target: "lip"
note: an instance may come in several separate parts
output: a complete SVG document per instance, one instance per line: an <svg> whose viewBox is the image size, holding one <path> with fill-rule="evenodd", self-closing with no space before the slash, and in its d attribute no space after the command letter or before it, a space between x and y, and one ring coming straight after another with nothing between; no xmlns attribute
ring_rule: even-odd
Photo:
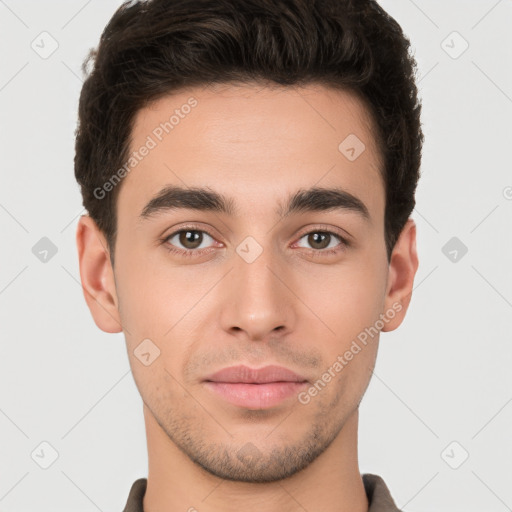
<svg viewBox="0 0 512 512"><path fill-rule="evenodd" d="M305 382L307 379L284 367L273 365L269 365L258 369L254 369L244 365L240 365L225 368L203 379L207 381L231 383L263 384L277 382Z"/></svg>
<svg viewBox="0 0 512 512"><path fill-rule="evenodd" d="M283 367L272 365L257 369L241 365L223 369L205 378L204 385L212 392L234 405L250 409L265 409L275 406L297 394L308 385L308 381L303 377L288 369Z"/></svg>

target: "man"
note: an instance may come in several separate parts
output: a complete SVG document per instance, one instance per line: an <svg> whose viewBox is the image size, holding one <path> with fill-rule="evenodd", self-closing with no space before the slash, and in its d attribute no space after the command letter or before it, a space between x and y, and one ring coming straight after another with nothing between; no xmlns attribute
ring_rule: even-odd
<svg viewBox="0 0 512 512"><path fill-rule="evenodd" d="M396 330L406 314L418 265L415 225L411 218L423 139L410 45L397 23L373 1L327 0L155 0L123 3L106 27L81 94L76 144L75 171L89 215L81 216L76 234L84 297L98 327L106 332L124 332L132 373L142 398L148 449L149 474L132 485L125 511L277 511L374 512L398 510L382 477L359 473L357 450L358 408L370 380L377 353L380 332Z"/></svg>

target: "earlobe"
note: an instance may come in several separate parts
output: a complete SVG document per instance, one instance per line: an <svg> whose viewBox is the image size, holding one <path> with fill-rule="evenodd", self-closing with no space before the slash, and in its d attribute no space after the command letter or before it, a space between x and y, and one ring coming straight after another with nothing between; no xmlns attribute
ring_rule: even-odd
<svg viewBox="0 0 512 512"><path fill-rule="evenodd" d="M80 275L84 297L96 324L101 330L111 333L117 333L123 330L121 325L113 271L105 237L91 217L87 215L82 215L79 220L76 234L76 238L79 260Z"/></svg>
<svg viewBox="0 0 512 512"><path fill-rule="evenodd" d="M415 223L412 219L408 219L396 243L391 256L391 260L389 266L388 279L385 302L385 309L384 314L393 311L393 316L389 315L389 320L382 330L383 332L395 330L403 321L411 299L414 280L415 275L419 264L418 260L416 244L416 227Z"/></svg>

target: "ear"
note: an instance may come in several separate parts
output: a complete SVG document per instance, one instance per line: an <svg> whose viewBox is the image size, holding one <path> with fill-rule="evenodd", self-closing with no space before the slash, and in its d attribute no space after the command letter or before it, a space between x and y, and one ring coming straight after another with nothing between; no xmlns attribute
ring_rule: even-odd
<svg viewBox="0 0 512 512"><path fill-rule="evenodd" d="M109 333L117 333L123 331L120 319L113 270L105 237L91 217L83 214L79 219L76 236L76 240L79 258L80 276L85 299L97 326L102 330Z"/></svg>
<svg viewBox="0 0 512 512"><path fill-rule="evenodd" d="M382 330L383 332L395 330L403 321L411 299L414 279L418 266L418 259L416 245L416 227L415 223L412 219L408 219L393 249L389 265L387 287L385 301L385 311L394 311L395 315L386 323Z"/></svg>

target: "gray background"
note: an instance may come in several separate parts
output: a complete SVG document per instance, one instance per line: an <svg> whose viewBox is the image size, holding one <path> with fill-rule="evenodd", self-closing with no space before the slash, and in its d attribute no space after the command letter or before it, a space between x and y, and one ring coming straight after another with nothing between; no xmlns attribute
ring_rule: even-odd
<svg viewBox="0 0 512 512"><path fill-rule="evenodd" d="M360 469L383 476L398 506L409 512L498 511L512 510L512 445L512 372L511 323L512 313L512 176L510 158L512 139L512 2L508 0L382 0L383 7L396 18L410 38L419 66L425 140L422 175L413 216L417 224L420 261L411 308L399 330L382 334L376 371L360 408ZM30 1L0 0L0 141L1 159L0 219L2 234L0 273L0 322L2 338L0 364L0 512L122 510L133 480L148 474L142 403L131 374L122 334L105 334L96 327L87 308L80 285L75 237L77 219L83 212L73 169L77 100L82 83L80 67L88 49L97 44L102 29L120 3L116 0Z"/></svg>

